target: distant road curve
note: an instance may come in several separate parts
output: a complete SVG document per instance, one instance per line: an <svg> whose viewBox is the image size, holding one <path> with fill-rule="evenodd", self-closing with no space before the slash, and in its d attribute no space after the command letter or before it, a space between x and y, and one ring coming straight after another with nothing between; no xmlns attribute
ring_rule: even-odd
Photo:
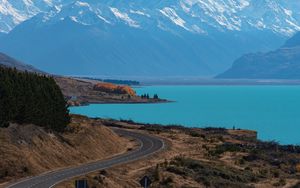
<svg viewBox="0 0 300 188"><path fill-rule="evenodd" d="M135 132L133 132L121 129L114 129L115 132L124 136L132 137L140 142L140 147L137 149L130 152L119 155L109 159L85 164L75 167L68 168L55 171L44 174L34 177L26 179L8 186L8 188L52 188L57 184L65 180L78 176L90 173L91 172L104 169L109 168L116 165L131 162L145 157L155 153L159 151L164 148L164 142L160 139L156 137Z"/></svg>

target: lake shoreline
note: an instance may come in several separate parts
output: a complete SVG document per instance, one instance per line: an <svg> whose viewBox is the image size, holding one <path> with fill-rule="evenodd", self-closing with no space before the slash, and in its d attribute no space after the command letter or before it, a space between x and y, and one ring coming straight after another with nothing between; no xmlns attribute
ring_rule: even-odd
<svg viewBox="0 0 300 188"><path fill-rule="evenodd" d="M147 93L151 96L156 93L162 98L166 98L175 102L153 103L141 103L137 105L137 103L90 104L89 106L70 108L71 113L81 114L91 117L98 117L118 119L131 119L137 122L154 123L166 125L173 124L185 125L187 127L202 127L213 126L229 128L234 127L244 129L257 130L259 133L259 139L266 140L275 140L283 144L295 144L299 145L300 141L297 132L297 126L300 122L300 118L298 115L298 108L300 105L300 86L294 86L231 86L225 87L221 86L149 86L136 89L137 95L141 95Z"/></svg>
<svg viewBox="0 0 300 188"><path fill-rule="evenodd" d="M70 105L70 107L79 107L92 105L101 104L154 104L171 103L175 102L177 101L173 101L164 99L159 99L161 100L157 100L153 101L155 100L139 101L123 101L125 100L121 101L108 101L110 100L104 101L99 101L85 102L81 103L78 105Z"/></svg>

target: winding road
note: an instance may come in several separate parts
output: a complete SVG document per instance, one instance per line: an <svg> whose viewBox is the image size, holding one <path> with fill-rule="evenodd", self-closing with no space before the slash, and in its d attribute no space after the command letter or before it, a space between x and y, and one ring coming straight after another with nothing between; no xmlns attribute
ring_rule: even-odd
<svg viewBox="0 0 300 188"><path fill-rule="evenodd" d="M109 159L91 163L80 165L80 166L63 169L51 172L34 177L26 179L8 186L8 188L52 188L57 184L65 180L99 170L109 168L116 165L130 162L146 157L159 151L164 148L164 142L160 139L156 137L135 132L133 132L121 129L113 129L118 134L135 139L140 142L140 147L137 149L130 152L119 155Z"/></svg>

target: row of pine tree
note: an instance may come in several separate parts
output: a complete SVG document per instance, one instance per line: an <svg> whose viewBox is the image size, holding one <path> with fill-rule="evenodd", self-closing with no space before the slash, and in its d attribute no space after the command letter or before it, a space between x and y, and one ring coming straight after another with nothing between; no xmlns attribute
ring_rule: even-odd
<svg viewBox="0 0 300 188"><path fill-rule="evenodd" d="M47 129L60 132L64 130L66 126L70 121L70 119L67 105L63 95L60 89L52 77L25 72L21 72L14 69L0 67L0 127L5 127L11 122L15 122L21 124L33 124L44 127Z"/></svg>

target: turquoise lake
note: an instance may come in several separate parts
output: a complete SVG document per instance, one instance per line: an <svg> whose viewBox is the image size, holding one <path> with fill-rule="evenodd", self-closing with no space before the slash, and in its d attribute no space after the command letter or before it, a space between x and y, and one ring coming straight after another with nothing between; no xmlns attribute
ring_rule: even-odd
<svg viewBox="0 0 300 188"><path fill-rule="evenodd" d="M274 140L284 144L300 144L300 86L146 86L148 87L136 88L138 94L148 93L151 95L158 94L160 98L165 98L176 102L171 103L151 104L98 104L86 106L70 108L71 113L82 114L91 117L96 117L120 119L130 119L139 122L147 123L172 124L178 124L190 127L205 127L209 126L231 128L234 126L237 128L254 130L258 131L258 137L263 140Z"/></svg>

